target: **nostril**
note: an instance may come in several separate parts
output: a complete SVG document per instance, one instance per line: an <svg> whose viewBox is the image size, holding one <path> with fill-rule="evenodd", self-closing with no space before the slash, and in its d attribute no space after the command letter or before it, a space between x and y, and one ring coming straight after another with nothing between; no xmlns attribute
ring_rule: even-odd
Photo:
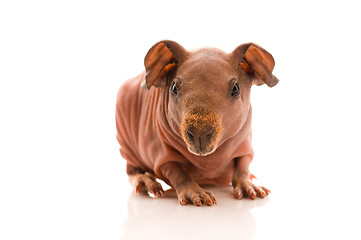
<svg viewBox="0 0 361 240"><path fill-rule="evenodd" d="M194 141L195 139L202 138L208 138L208 139L212 137L214 133L214 127L209 125L209 126L206 127L202 129L198 129L193 126L188 126L186 132L187 136L190 141Z"/></svg>
<svg viewBox="0 0 361 240"><path fill-rule="evenodd" d="M194 140L194 136L190 127L188 127L187 130L187 135L190 141L191 139L191 141Z"/></svg>
<svg viewBox="0 0 361 240"><path fill-rule="evenodd" d="M213 135L214 131L214 127L212 126L208 126L206 130L206 135L207 137L211 137Z"/></svg>

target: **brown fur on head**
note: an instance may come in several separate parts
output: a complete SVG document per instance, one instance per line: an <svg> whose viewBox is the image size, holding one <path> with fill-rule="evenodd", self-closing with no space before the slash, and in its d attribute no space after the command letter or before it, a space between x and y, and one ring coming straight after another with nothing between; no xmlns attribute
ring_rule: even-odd
<svg viewBox="0 0 361 240"><path fill-rule="evenodd" d="M265 83L270 87L276 86L278 79L271 74L274 66L273 56L257 45L250 43L241 45L232 52L228 54L218 49L206 48L193 51L188 51L174 41L161 41L153 46L145 56L146 77L143 87L148 88L155 86L164 88L167 103L168 121L173 131L183 139L189 151L194 154L204 156L212 153L224 142L235 135L241 129L247 118L250 110L250 91L252 84L261 85Z"/></svg>

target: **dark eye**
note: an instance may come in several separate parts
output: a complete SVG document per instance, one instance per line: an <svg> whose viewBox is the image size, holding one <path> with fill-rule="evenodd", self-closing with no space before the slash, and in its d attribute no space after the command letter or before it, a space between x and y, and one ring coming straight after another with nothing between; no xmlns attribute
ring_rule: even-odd
<svg viewBox="0 0 361 240"><path fill-rule="evenodd" d="M240 92L238 83L235 83L233 86L231 93L231 96L234 97L240 94L238 93Z"/></svg>
<svg viewBox="0 0 361 240"><path fill-rule="evenodd" d="M175 82L173 82L170 89L171 89L172 94L177 95L178 94L178 90Z"/></svg>

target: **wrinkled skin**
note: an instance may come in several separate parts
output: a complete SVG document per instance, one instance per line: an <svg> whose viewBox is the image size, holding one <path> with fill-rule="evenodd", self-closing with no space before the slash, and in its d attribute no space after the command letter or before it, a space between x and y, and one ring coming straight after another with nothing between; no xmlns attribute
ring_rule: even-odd
<svg viewBox="0 0 361 240"><path fill-rule="evenodd" d="M210 48L188 51L174 41L161 41L151 48L145 58L146 71L136 77L125 82L118 92L116 114L117 138L121 147L120 152L127 161L127 172L137 192L152 193L156 198L163 196L163 190L156 177L163 180L176 190L180 204L184 205L190 203L198 206L216 204L216 199L212 193L200 187L200 184L215 184L224 185L232 183L235 198L240 199L247 197L253 199L267 196L270 192L267 188L253 184L250 177L249 166L253 158L253 150L251 144L251 115L250 92L252 85L267 84L270 88L277 84L278 80L272 73L274 65L273 57L265 50L254 44L242 44L229 54L217 49Z"/></svg>

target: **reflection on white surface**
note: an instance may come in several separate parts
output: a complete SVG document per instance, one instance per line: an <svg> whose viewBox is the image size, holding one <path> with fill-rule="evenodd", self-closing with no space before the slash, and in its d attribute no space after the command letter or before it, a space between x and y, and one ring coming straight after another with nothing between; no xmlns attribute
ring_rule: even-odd
<svg viewBox="0 0 361 240"><path fill-rule="evenodd" d="M128 217L123 226L124 232L121 240L136 239L204 239L220 239L220 235L223 239L229 239L236 236L242 236L242 239L253 239L256 226L256 222L252 213L252 209L260 207L271 201L270 197L262 199L251 200L247 199L239 200L234 199L231 187L220 187L208 186L204 188L212 191L215 195L217 199L217 204L213 206L209 206L197 207L192 205L182 206L179 204L174 190L168 190L163 198L157 199L152 199L144 195L140 195L136 196L133 192L129 195L128 206Z"/></svg>
<svg viewBox="0 0 361 240"><path fill-rule="evenodd" d="M359 192L352 197L345 197L333 193L334 186L339 189L340 185L327 185L327 181L316 177L303 175L304 169L300 169L299 173L295 172L295 177L299 178L304 177L302 184L298 182L285 179L278 179L269 185L272 192L267 198L254 200L246 199L238 200L233 198L231 186L227 187L206 186L205 189L212 191L217 199L217 204L213 206L207 206L197 207L192 205L182 206L178 203L174 190L168 190L163 198L153 199L144 195L136 196L134 192L129 192L127 207L122 205L122 210L128 212L127 216L120 227L123 231L120 240L141 239L229 239L233 238L246 239L361 239L361 235L359 231L359 222L360 207L358 201ZM350 185L344 189L349 192Z"/></svg>

